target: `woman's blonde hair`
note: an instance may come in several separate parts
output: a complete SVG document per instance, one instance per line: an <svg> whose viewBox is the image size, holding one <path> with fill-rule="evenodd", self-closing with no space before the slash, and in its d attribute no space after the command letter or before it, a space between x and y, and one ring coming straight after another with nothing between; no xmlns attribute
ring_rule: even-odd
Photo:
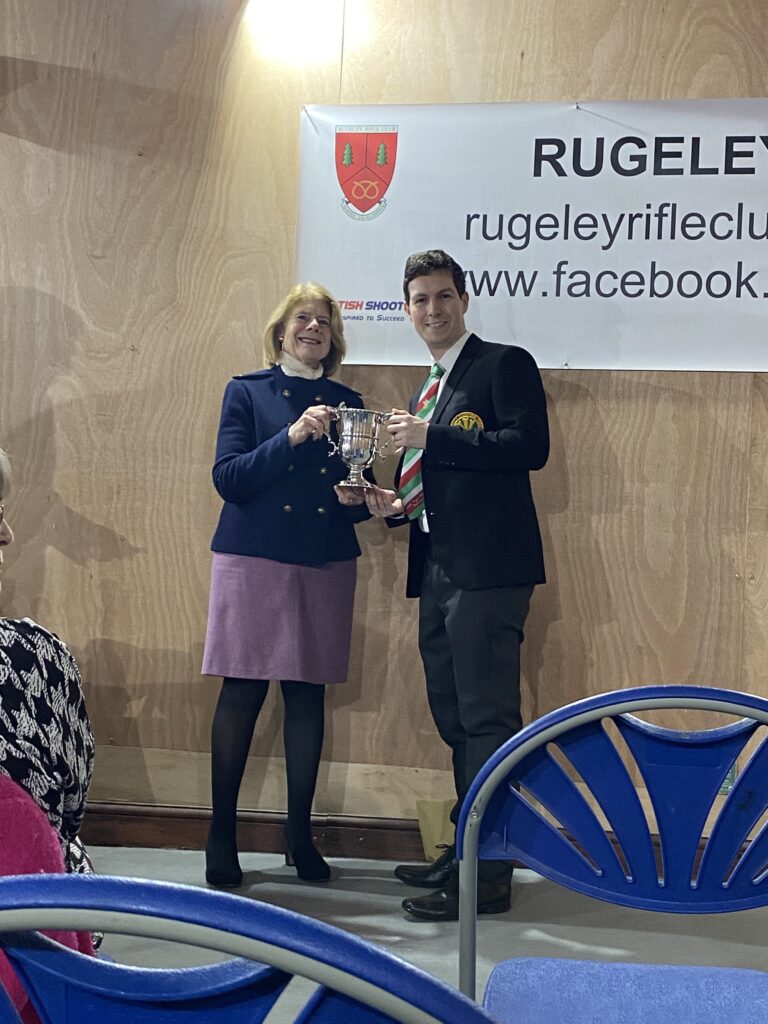
<svg viewBox="0 0 768 1024"><path fill-rule="evenodd" d="M333 375L339 367L346 354L346 343L344 337L342 316L338 303L326 288L315 282L306 282L295 285L274 310L270 316L265 330L263 342L265 360L269 366L277 365L282 347L282 340L286 322L297 305L308 300L318 300L327 304L330 312L331 346L329 353L322 361L324 375L329 376Z"/></svg>
<svg viewBox="0 0 768 1024"><path fill-rule="evenodd" d="M0 499L6 494L10 486L11 474L11 469L10 460L6 452L0 447Z"/></svg>

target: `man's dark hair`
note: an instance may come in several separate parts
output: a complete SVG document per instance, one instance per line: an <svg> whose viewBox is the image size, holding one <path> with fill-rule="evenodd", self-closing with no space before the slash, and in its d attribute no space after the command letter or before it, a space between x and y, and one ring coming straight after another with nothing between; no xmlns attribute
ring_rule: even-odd
<svg viewBox="0 0 768 1024"><path fill-rule="evenodd" d="M404 272L403 288L406 303L410 302L409 291L409 284L415 278L443 271L447 271L451 273L458 295L463 296L466 291L465 273L457 262L443 250L428 250L410 255L406 261Z"/></svg>

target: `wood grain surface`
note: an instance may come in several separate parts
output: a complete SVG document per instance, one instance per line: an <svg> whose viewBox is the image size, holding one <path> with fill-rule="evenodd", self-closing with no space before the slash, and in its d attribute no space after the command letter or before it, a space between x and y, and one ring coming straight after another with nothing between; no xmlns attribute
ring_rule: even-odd
<svg viewBox="0 0 768 1024"><path fill-rule="evenodd" d="M327 0L311 5L228 0L0 0L0 444L12 454L16 479L6 504L18 538L3 575L3 614L34 617L64 637L79 657L99 746L126 752L97 764L98 798L197 804L206 802L203 771L217 683L198 676L206 618L210 538L220 506L209 478L221 396L228 377L260 365L259 337L266 315L292 282L298 173L298 124L301 105L765 96L768 20L760 0L650 0L646 2L523 0ZM544 374L552 421L553 456L535 481L550 581L535 594L524 650L524 707L527 717L598 690L647 682L694 682L741 686L766 694L768 375L551 371ZM416 605L404 599L406 532L370 522L359 528L362 548L350 681L330 694L326 776L337 780L321 802L327 813L360 812L368 764L379 778L370 813L398 818L411 813L413 772L430 772L428 790L445 783L449 764L428 713L416 643ZM375 407L402 405L421 380L418 367L345 367L341 375ZM258 727L252 753L280 767L280 710L272 696ZM258 805L261 791L248 788L247 802ZM393 274L398 276L403 254L393 254ZM195 773L177 770L191 756ZM394 462L376 468L385 481Z"/></svg>

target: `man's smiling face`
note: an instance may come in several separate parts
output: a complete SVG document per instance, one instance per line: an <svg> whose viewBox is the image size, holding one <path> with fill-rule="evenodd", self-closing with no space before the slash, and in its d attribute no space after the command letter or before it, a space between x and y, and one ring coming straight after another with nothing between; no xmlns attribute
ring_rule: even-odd
<svg viewBox="0 0 768 1024"><path fill-rule="evenodd" d="M408 286L409 299L405 309L416 331L436 358L452 346L466 331L464 317L468 304L468 295L459 296L451 272L443 270L411 279Z"/></svg>

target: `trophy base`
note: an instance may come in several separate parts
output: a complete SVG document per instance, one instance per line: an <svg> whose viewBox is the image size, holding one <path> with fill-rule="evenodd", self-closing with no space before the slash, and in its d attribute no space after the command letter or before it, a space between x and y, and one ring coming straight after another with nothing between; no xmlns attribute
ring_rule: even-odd
<svg viewBox="0 0 768 1024"><path fill-rule="evenodd" d="M355 471L353 468L348 478L340 482L337 486L344 488L361 489L370 489L372 485L362 474L362 470Z"/></svg>

